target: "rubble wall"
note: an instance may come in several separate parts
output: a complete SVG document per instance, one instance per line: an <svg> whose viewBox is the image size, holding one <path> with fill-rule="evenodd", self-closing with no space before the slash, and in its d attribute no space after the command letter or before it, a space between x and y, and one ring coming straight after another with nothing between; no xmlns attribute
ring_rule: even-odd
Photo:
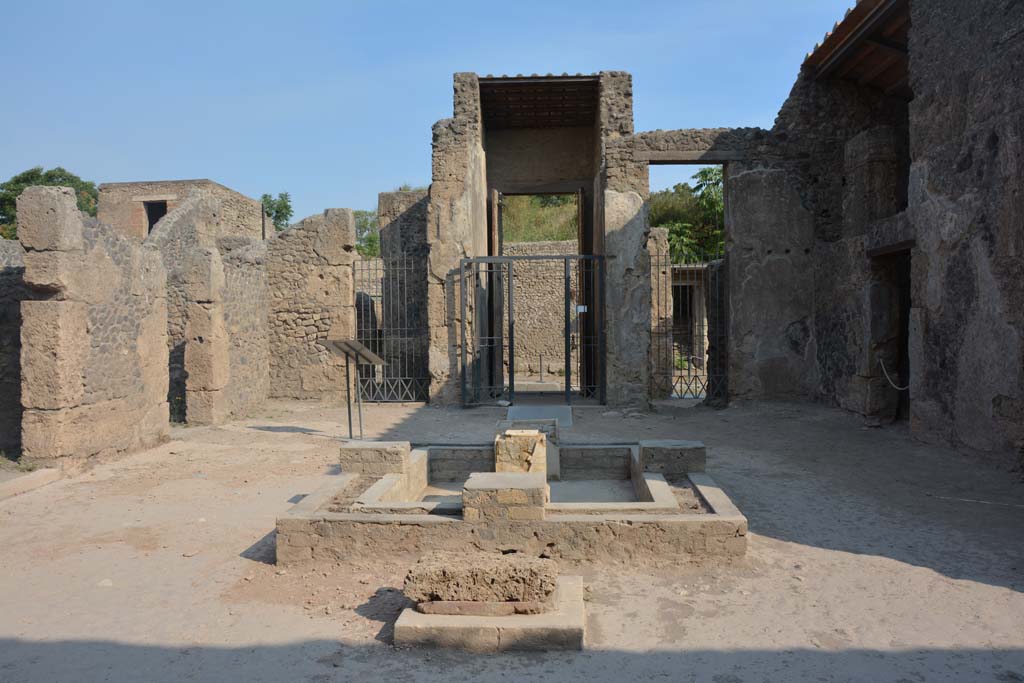
<svg viewBox="0 0 1024 683"><path fill-rule="evenodd" d="M264 266L265 247L260 240L234 235L224 220L224 206L221 196L197 189L160 221L145 243L159 250L167 272L168 326L168 398L171 420L193 424L217 424L252 412L266 402L269 382L269 356L268 325L269 297Z"/></svg>
<svg viewBox="0 0 1024 683"><path fill-rule="evenodd" d="M12 457L20 452L21 444L21 338L21 302L30 296L23 279L24 265L24 250L18 241L0 239L0 450Z"/></svg>
<svg viewBox="0 0 1024 683"><path fill-rule="evenodd" d="M910 106L911 165L908 213L918 244L912 256L913 278L911 321L911 424L915 434L934 440L950 441L983 451L1018 451L1024 444L1024 186L1024 5L993 0L971 3L936 0L911 3L910 66L914 100Z"/></svg>
<svg viewBox="0 0 1024 683"><path fill-rule="evenodd" d="M223 312L225 328L229 339L228 353L229 379L225 389L226 410L229 416L247 415L264 404L270 393L270 364L269 331L270 296L265 267L266 244L260 240L221 252L225 279ZM221 249L226 246L222 240Z"/></svg>
<svg viewBox="0 0 1024 683"><path fill-rule="evenodd" d="M152 446L168 437L166 275L158 250L131 240L93 219L84 218L77 209L74 191L69 188L30 187L18 199L19 240L26 251L24 279L40 298L22 302L21 358L22 374L22 454L29 462L74 468L90 458L103 457Z"/></svg>
<svg viewBox="0 0 1024 683"><path fill-rule="evenodd" d="M355 228L353 212L348 209L327 209L322 213L307 218L267 240L265 263L270 302L268 323L270 395L277 398L339 400L344 394L344 359L331 353L323 343L330 331L343 338L355 339L356 333L353 263L358 257L355 251Z"/></svg>
<svg viewBox="0 0 1024 683"><path fill-rule="evenodd" d="M517 374L539 375L542 356L547 377L564 373L565 354L564 347L565 306L564 287L564 260L541 260L537 261L518 261L514 263L513 302L515 317L515 365ZM505 255L574 255L578 253L577 240L538 242L506 242L503 246ZM578 291L578 273L577 262L573 260L570 287L574 293Z"/></svg>

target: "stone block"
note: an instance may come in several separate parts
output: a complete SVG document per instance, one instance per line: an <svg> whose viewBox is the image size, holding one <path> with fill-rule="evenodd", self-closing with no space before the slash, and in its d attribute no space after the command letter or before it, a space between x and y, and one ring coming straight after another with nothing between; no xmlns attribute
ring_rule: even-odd
<svg viewBox="0 0 1024 683"><path fill-rule="evenodd" d="M80 301L22 301L21 360L22 403L24 407L50 410L75 406L81 402L84 394L83 378L89 351L88 322L88 306Z"/></svg>
<svg viewBox="0 0 1024 683"><path fill-rule="evenodd" d="M706 448L701 441L647 440L640 442L640 461L645 471L659 473L665 476L681 476L691 472L704 472L706 464Z"/></svg>
<svg viewBox="0 0 1024 683"><path fill-rule="evenodd" d="M411 609L404 610L395 624L394 641L397 646L445 647L478 652L537 650L582 650L585 633L585 613L582 578L577 576L559 578L552 611L541 614L515 614L500 616L453 614L427 614Z"/></svg>
<svg viewBox="0 0 1024 683"><path fill-rule="evenodd" d="M191 302L219 302L223 300L223 295L226 282L223 264L217 249L197 248L189 252L181 265L180 276L185 299Z"/></svg>
<svg viewBox="0 0 1024 683"><path fill-rule="evenodd" d="M552 606L552 600L542 602L489 602L467 601L437 601L421 602L416 605L416 610L424 614L480 616L507 616L517 614L538 614L550 610Z"/></svg>
<svg viewBox="0 0 1024 683"><path fill-rule="evenodd" d="M547 470L546 459L547 440L545 434L537 430L506 430L495 437L495 472L528 472L546 475Z"/></svg>
<svg viewBox="0 0 1024 683"><path fill-rule="evenodd" d="M476 553L465 554L439 551L426 555L411 568L405 579L404 590L407 597L416 602L445 601L488 603L520 602L527 603L547 602L555 590L558 576L557 563L553 560L520 554Z"/></svg>
<svg viewBox="0 0 1024 683"><path fill-rule="evenodd" d="M51 187L33 186L25 189L17 199L18 237L22 245L27 249L39 251L78 251L84 248L82 216L77 206L77 199L73 189L66 187Z"/></svg>
<svg viewBox="0 0 1024 683"><path fill-rule="evenodd" d="M536 521L544 519L544 507L550 498L548 485L543 473L516 473L476 472L471 475L464 486L462 495L463 521Z"/></svg>
<svg viewBox="0 0 1024 683"><path fill-rule="evenodd" d="M340 447L339 461L343 472L379 476L387 474L396 473L405 475L408 471L411 448L409 442L349 441Z"/></svg>
<svg viewBox="0 0 1024 683"><path fill-rule="evenodd" d="M186 419L189 424L200 425L211 425L222 424L228 419L230 412L228 398L225 392L221 390L208 391L202 390L187 390L186 395Z"/></svg>
<svg viewBox="0 0 1024 683"><path fill-rule="evenodd" d="M225 327L223 310L220 304L189 304L185 351L186 389L190 391L218 391L227 386L230 376L229 338Z"/></svg>

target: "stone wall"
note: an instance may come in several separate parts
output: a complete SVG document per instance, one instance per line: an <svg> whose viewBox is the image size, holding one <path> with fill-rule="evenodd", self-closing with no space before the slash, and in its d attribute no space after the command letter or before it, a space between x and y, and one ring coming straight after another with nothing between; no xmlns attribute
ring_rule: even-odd
<svg viewBox="0 0 1024 683"><path fill-rule="evenodd" d="M24 250L18 241L0 239L0 450L9 455L15 455L20 452L21 442L21 338L21 302L30 295L23 279L24 265Z"/></svg>
<svg viewBox="0 0 1024 683"><path fill-rule="evenodd" d="M461 285L457 276L461 258L487 255L487 186L481 124L479 81L474 73L457 73L454 77L454 117L436 122L433 128L432 155L432 179L429 204L427 240L429 248L427 282L430 390L431 401L440 404L451 404L460 401L458 374L460 350L459 327ZM470 296L466 323L467 335L472 339L476 323L476 308Z"/></svg>
<svg viewBox="0 0 1024 683"><path fill-rule="evenodd" d="M192 191L201 190L218 200L220 204L221 230L223 234L262 239L264 231L273 231L273 225L269 220L265 220L261 203L215 182L206 179L117 183L107 183L99 185L98 219L119 231L141 241L147 238L148 223L144 202L153 201L165 201L169 212L184 202Z"/></svg>
<svg viewBox="0 0 1024 683"><path fill-rule="evenodd" d="M245 415L262 406L270 394L270 364L269 331L270 296L265 267L266 245L263 241L235 245L221 239L220 244L224 274L223 313L225 329L228 337L228 382L224 389L227 414L231 416Z"/></svg>
<svg viewBox="0 0 1024 683"><path fill-rule="evenodd" d="M620 141L633 136L632 79L627 72L601 72L600 77L600 102L598 116L603 191L599 207L601 240L595 240L595 253L605 254L605 317L607 401L610 406L644 408L649 405L649 367L651 316L650 258L646 247L649 228L646 201L649 189L647 163L634 161L632 147Z"/></svg>
<svg viewBox="0 0 1024 683"><path fill-rule="evenodd" d="M268 397L269 345L267 333L269 298L263 259L266 250L261 241L231 234L231 227L224 224L222 197L202 190L195 190L160 222L144 243L159 250L167 272L169 369L168 398L172 419L193 424L217 424L259 408Z"/></svg>
<svg viewBox="0 0 1024 683"><path fill-rule="evenodd" d="M141 246L93 219L84 219L77 209L74 191L69 188L30 187L18 199L19 240L26 251L24 279L40 298L22 302L22 456L32 463L74 467L89 459L150 447L168 436L166 275L158 252L153 247Z"/></svg>
<svg viewBox="0 0 1024 683"><path fill-rule="evenodd" d="M969 3L935 0L911 3L910 66L914 99L910 106L910 143L909 218L918 243L912 255L913 281L911 319L911 420L914 433L930 439L948 440L982 451L1005 451L1024 447L1024 194L1024 4L992 0Z"/></svg>
<svg viewBox="0 0 1024 683"><path fill-rule="evenodd" d="M543 356L544 370L547 377L564 373L565 354L564 347L565 304L564 289L564 260L542 260L538 261L517 261L514 266L513 301L515 320L515 359L517 375L538 375L540 371L540 357ZM578 244L576 240L539 242L506 242L503 246L505 255L578 255ZM573 260L570 281L570 289L578 295L578 275L577 262Z"/></svg>
<svg viewBox="0 0 1024 683"><path fill-rule="evenodd" d="M356 334L353 264L356 259L354 215L350 209L327 209L321 214L311 216L272 237L266 244L265 266L270 299L269 312L270 392L272 397L286 398L340 400L344 393L344 359L329 352L323 343L330 331L343 338L355 338Z"/></svg>

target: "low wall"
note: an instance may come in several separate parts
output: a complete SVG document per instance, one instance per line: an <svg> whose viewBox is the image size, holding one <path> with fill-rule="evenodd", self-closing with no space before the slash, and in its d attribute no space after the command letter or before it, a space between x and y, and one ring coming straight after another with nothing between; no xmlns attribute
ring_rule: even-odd
<svg viewBox="0 0 1024 683"><path fill-rule="evenodd" d="M22 431L23 457L31 463L75 467L90 459L148 447L168 438L166 275L158 250L132 241L93 219L82 219L71 188L30 187L18 199L18 235L25 252L24 280L40 297L21 303Z"/></svg>

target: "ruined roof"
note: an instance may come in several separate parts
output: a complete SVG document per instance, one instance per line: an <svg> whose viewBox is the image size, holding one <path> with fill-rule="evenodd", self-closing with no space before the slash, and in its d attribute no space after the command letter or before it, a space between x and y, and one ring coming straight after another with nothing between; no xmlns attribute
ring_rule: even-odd
<svg viewBox="0 0 1024 683"><path fill-rule="evenodd" d="M532 128L592 126L596 120L599 98L599 79L598 75L570 74L540 76L534 73L530 76L517 75L485 76L479 78L482 117L484 125L489 128Z"/></svg>
<svg viewBox="0 0 1024 683"><path fill-rule="evenodd" d="M907 49L910 24L909 0L859 0L833 28L805 59L805 65L813 67L817 79L838 78L881 90L890 95L910 99L913 95L910 89Z"/></svg>

